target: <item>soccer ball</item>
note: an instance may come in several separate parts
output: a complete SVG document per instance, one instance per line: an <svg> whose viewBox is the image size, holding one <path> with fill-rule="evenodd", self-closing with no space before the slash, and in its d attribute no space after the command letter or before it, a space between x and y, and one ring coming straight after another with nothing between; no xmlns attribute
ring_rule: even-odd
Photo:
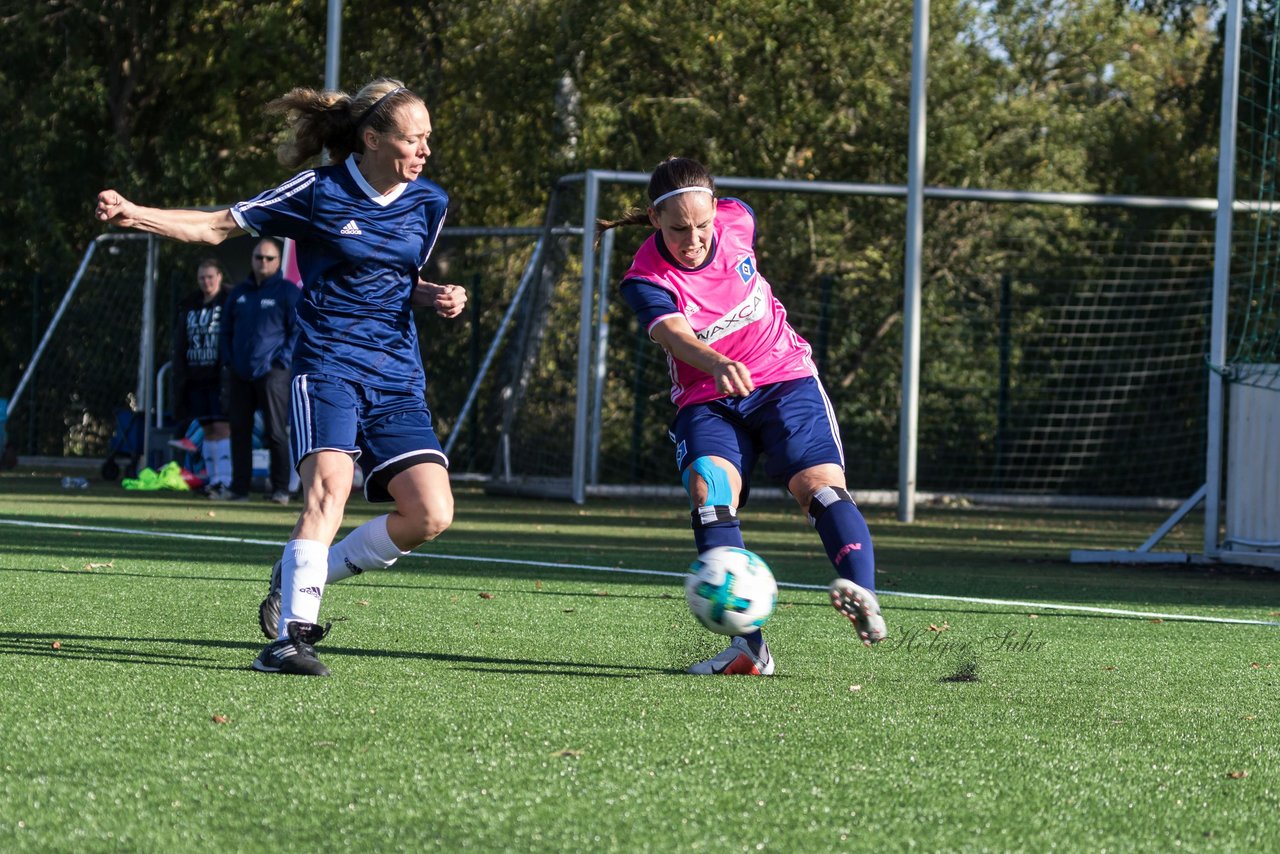
<svg viewBox="0 0 1280 854"><path fill-rule="evenodd" d="M777 597L777 584L769 567L757 554L742 548L722 546L707 550L692 563L685 584L686 600L693 615L707 628L719 634L734 636L749 633L764 625L774 609Z"/></svg>

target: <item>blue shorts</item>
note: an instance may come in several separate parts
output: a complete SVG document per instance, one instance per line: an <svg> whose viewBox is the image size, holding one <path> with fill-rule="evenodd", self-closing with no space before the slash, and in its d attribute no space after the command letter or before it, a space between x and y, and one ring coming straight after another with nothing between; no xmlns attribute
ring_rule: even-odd
<svg viewBox="0 0 1280 854"><path fill-rule="evenodd" d="M448 461L432 425L432 419L421 391L391 392L363 387L346 379L320 374L303 374L293 378L291 393L291 451L295 468L309 454L323 450L334 450L352 455L363 469L365 498L373 503L394 501L386 487L396 474L421 463L435 463L448 468Z"/></svg>
<svg viewBox="0 0 1280 854"><path fill-rule="evenodd" d="M785 483L797 473L817 465L832 464L844 467L844 455L834 411L820 382L811 376L759 387L746 397L723 398L706 403L688 405L678 412L670 429L670 437L676 445L676 467L682 473L696 458L716 455L729 460L741 473L743 486L738 505L745 505L752 471L759 454L765 454L765 472L772 477L780 477Z"/></svg>
<svg viewBox="0 0 1280 854"><path fill-rule="evenodd" d="M220 383L216 382L209 384L196 384L188 383L183 391L184 398L188 414L202 424L228 420L221 405Z"/></svg>

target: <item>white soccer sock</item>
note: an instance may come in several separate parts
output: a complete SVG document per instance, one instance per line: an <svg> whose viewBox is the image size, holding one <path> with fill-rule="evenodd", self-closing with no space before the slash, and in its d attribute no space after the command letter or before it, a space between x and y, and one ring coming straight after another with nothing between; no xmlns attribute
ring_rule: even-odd
<svg viewBox="0 0 1280 854"><path fill-rule="evenodd" d="M230 438L215 440L203 440L202 448L205 460L209 484L213 486L229 486L231 478Z"/></svg>
<svg viewBox="0 0 1280 854"><path fill-rule="evenodd" d="M218 485L218 464L216 444L214 440L204 439L201 444L202 453L205 464L206 474L208 485L212 487Z"/></svg>
<svg viewBox="0 0 1280 854"><path fill-rule="evenodd" d="M296 539L287 543L282 557L281 574L281 616L278 628L278 638L287 637L287 624L296 621L318 624L320 606L327 575L328 546L320 541Z"/></svg>
<svg viewBox="0 0 1280 854"><path fill-rule="evenodd" d="M387 530L387 516L383 515L363 524L352 531L329 550L327 583L335 582L372 569L384 569L393 565L398 558L409 553L399 549L391 539Z"/></svg>
<svg viewBox="0 0 1280 854"><path fill-rule="evenodd" d="M218 471L221 485L229 487L232 481L231 439L227 437L215 441L215 457L217 461Z"/></svg>

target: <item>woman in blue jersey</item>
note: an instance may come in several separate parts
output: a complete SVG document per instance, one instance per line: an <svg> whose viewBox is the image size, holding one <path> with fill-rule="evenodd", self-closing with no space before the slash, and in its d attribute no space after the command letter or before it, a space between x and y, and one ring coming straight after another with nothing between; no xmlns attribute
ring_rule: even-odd
<svg viewBox="0 0 1280 854"><path fill-rule="evenodd" d="M258 613L263 632L272 640L252 664L256 670L274 673L329 675L313 647L329 630L318 622L324 585L370 569L387 567L419 544L434 539L452 523L453 505L445 457L424 399L425 379L411 306L428 306L445 319L460 315L467 297L462 286L425 282L419 274L441 230L449 198L441 188L420 176L430 152L431 119L423 101L398 81L379 78L352 95L298 88L268 104L268 110L285 115L293 133L280 152L281 162L293 169L327 151L331 165L301 171L280 185L222 211L144 208L107 189L98 195L97 219L183 241L215 244L242 233L293 238L304 288L298 304L291 401L292 455L303 485L303 508ZM372 501L394 501L394 511L361 525L333 546L358 461L364 472L365 496Z"/></svg>
<svg viewBox="0 0 1280 854"><path fill-rule="evenodd" d="M716 197L713 177L701 163L687 158L668 158L653 171L647 189L649 205L617 220L598 222L597 234L619 225L644 225L653 228L622 279L621 293L652 339L667 352L676 415L669 432L676 446L675 463L689 495L695 544L699 554L716 546L744 547L737 510L746 502L751 473L759 456L764 455L766 474L780 478L815 527L838 576L829 588L833 606L852 621L863 643L879 642L887 632L874 591L875 566L869 529L847 490L839 429L807 344L788 323L786 311L755 264L755 213L739 199ZM698 675L772 675L776 664L759 630L733 639L725 651L687 669Z"/></svg>

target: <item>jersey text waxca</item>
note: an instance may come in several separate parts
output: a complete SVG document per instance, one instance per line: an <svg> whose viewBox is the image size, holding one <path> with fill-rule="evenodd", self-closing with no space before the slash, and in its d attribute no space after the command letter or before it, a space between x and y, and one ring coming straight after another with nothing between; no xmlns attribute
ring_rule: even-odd
<svg viewBox="0 0 1280 854"><path fill-rule="evenodd" d="M726 198L717 201L713 248L706 261L694 270L680 266L660 247L661 233L657 231L643 243L622 283L656 286L669 294L701 342L729 358L747 365L757 386L818 374L808 344L788 323L785 308L775 297L770 285L757 269L754 248L755 221L752 211L738 199ZM721 398L712 376L667 355L672 382L671 399L679 407ZM670 314L650 318L648 330L665 318Z"/></svg>

